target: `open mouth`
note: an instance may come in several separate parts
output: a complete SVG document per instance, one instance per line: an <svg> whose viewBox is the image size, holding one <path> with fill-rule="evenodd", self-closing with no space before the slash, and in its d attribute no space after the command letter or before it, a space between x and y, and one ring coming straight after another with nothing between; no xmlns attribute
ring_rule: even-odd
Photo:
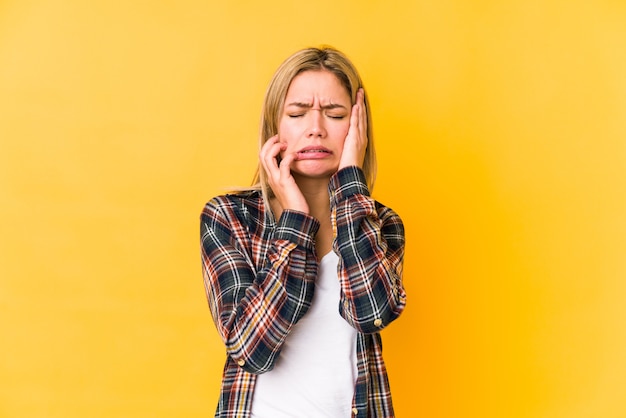
<svg viewBox="0 0 626 418"><path fill-rule="evenodd" d="M329 149L328 149L321 145L309 145L297 151L297 159L302 160L306 160L323 159L327 158L334 153Z"/></svg>
<svg viewBox="0 0 626 418"><path fill-rule="evenodd" d="M305 150L299 151L300 154L313 153L323 153L330 154L330 151L329 151L325 149L309 149Z"/></svg>

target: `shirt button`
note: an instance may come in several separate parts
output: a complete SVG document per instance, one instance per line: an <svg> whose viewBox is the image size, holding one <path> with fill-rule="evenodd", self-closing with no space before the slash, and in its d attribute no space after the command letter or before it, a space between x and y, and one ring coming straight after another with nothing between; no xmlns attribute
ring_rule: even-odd
<svg viewBox="0 0 626 418"><path fill-rule="evenodd" d="M383 326L382 325L382 320L379 318L374 321L374 326L379 327Z"/></svg>
<svg viewBox="0 0 626 418"><path fill-rule="evenodd" d="M353 414L356 415L358 414L358 410L357 408L353 408L352 411Z"/></svg>
<svg viewBox="0 0 626 418"><path fill-rule="evenodd" d="M237 364L241 367L243 367L245 365L245 361L242 359L241 359L237 361Z"/></svg>

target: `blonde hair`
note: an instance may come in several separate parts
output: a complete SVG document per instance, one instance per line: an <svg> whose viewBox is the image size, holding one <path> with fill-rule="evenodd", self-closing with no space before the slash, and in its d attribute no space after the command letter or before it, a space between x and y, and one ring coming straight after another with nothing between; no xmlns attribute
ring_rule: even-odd
<svg viewBox="0 0 626 418"><path fill-rule="evenodd" d="M326 46L318 48L308 48L298 51L286 59L277 69L266 91L261 116L259 138L259 151L269 138L277 133L286 95L292 80L299 74L306 71L315 71L324 70L329 71L335 75L346 89L353 105L356 101L356 92L364 86L357 70L350 60L341 52L331 47ZM367 132L368 142L363 165L363 169L369 189L372 190L374 185L377 167L374 147L371 115L367 95L364 89L364 98L367 120ZM259 164L253 182L252 189L262 189L263 197L267 199L273 196L265 171L260 163Z"/></svg>

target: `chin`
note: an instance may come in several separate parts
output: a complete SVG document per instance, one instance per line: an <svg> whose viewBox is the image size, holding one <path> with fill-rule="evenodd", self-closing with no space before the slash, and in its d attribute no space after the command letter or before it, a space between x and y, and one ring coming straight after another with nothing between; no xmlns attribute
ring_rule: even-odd
<svg viewBox="0 0 626 418"><path fill-rule="evenodd" d="M322 179L329 180L331 176L337 172L337 168L332 169L318 170L292 170L293 175L296 177L311 179Z"/></svg>

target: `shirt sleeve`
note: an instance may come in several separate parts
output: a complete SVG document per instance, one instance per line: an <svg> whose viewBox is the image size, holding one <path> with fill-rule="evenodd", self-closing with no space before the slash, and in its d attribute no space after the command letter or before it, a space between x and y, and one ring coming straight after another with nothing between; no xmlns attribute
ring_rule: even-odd
<svg viewBox="0 0 626 418"><path fill-rule="evenodd" d="M406 302L406 294L402 282L402 273L405 245L405 236L403 224L399 216L392 210L376 202L370 196L362 170L355 166L340 169L332 178L329 186L331 198L331 219L335 238L333 244L335 250L340 256L339 272L341 289L340 313L347 322L359 331L367 334L378 332L398 317L404 309Z"/></svg>
<svg viewBox="0 0 626 418"><path fill-rule="evenodd" d="M226 197L212 199L205 207L201 215L201 244L204 284L211 312L219 334L225 343L227 353L240 367L251 373L262 373L272 369L286 337L295 323L306 313L311 303L317 271L317 264L314 251L314 237L319 227L319 222L308 215L300 212L285 210L278 221L261 268L255 268L251 245L262 245L249 236L249 226L244 224L235 204Z"/></svg>

